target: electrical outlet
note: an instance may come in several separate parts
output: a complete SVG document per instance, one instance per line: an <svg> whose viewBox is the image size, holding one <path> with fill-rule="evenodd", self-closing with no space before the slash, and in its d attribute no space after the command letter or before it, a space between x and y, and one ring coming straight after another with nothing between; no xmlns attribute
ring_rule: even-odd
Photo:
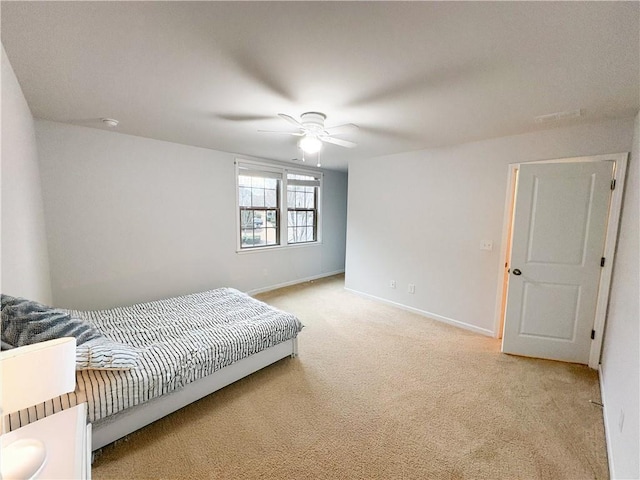
<svg viewBox="0 0 640 480"><path fill-rule="evenodd" d="M622 432L624 423L624 411L622 408L620 411L618 424L619 428L619 431Z"/></svg>
<svg viewBox="0 0 640 480"><path fill-rule="evenodd" d="M493 247L493 244L491 240L482 240L481 242L480 249L483 250L492 251Z"/></svg>
<svg viewBox="0 0 640 480"><path fill-rule="evenodd" d="M389 285L390 288L395 289L396 289L396 281L394 280L390 280Z"/></svg>
<svg viewBox="0 0 640 480"><path fill-rule="evenodd" d="M408 293L413 294L415 293L415 285L413 284L409 284L408 287Z"/></svg>

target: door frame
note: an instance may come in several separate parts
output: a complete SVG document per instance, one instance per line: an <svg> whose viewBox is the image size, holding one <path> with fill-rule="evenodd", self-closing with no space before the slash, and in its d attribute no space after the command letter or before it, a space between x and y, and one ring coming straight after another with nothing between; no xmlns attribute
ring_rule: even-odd
<svg viewBox="0 0 640 480"><path fill-rule="evenodd" d="M588 366L596 370L600 362L608 305L609 296L618 232L626 175L628 159L628 152L621 153L576 157L513 163L508 165L507 186L504 213L498 279L499 279L496 297L495 318L494 330L496 338L502 338L508 281L507 267L509 260L512 233L513 209L516 193L517 172L521 164L592 162L609 161L614 161L614 178L616 182L609 207L604 250L605 264L601 271L593 330L595 334L591 344Z"/></svg>

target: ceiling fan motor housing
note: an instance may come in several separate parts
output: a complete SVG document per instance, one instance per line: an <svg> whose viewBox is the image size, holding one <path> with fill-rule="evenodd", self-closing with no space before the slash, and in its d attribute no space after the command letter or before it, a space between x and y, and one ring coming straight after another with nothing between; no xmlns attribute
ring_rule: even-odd
<svg viewBox="0 0 640 480"><path fill-rule="evenodd" d="M327 117L323 113L317 112L307 112L300 115L302 125L311 132L318 133L324 130L324 121Z"/></svg>

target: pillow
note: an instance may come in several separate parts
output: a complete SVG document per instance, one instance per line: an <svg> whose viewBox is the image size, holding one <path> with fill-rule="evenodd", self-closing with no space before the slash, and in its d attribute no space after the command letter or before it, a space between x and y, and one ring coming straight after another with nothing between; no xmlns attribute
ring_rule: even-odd
<svg viewBox="0 0 640 480"><path fill-rule="evenodd" d="M49 307L40 303L17 297L1 294L1 346L4 350L63 337L76 337L76 369L131 369L137 366L138 352L132 347L115 342L106 337L90 323L80 318L72 317L68 311Z"/></svg>
<svg viewBox="0 0 640 480"><path fill-rule="evenodd" d="M75 337L77 346L102 335L100 331L82 319L74 318L65 310L52 308L34 301L2 294L1 297L2 347L18 347L63 337Z"/></svg>
<svg viewBox="0 0 640 480"><path fill-rule="evenodd" d="M138 363L138 353L133 347L113 341L103 335L102 337L90 340L76 347L76 370L111 370L115 369L120 370L126 370L136 368Z"/></svg>

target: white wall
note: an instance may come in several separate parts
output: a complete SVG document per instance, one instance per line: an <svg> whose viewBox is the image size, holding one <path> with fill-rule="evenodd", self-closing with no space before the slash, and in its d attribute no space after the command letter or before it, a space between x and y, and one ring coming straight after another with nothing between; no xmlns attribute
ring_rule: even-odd
<svg viewBox="0 0 640 480"><path fill-rule="evenodd" d="M346 221L346 174L325 170L323 213L324 211L323 245L238 254L236 250L235 171L233 154L82 127L36 120L36 136L39 149L51 265L54 305L84 309L106 308L224 286L250 291L343 270L344 266Z"/></svg>
<svg viewBox="0 0 640 480"><path fill-rule="evenodd" d="M419 151L352 162L349 169L349 188L346 275L347 288L421 311L433 317L491 335L495 331L496 297L499 281L501 239L509 163L629 151L633 133L633 119L556 129L466 144L453 147ZM480 251L481 240L493 240L493 251ZM415 294L406 293L409 282L416 285ZM397 280L397 289L388 288L390 279Z"/></svg>
<svg viewBox="0 0 640 480"><path fill-rule="evenodd" d="M3 47L2 51L1 70L2 89L1 96L1 219L1 289L4 293L49 303L52 301L43 207L33 117Z"/></svg>
<svg viewBox="0 0 640 480"><path fill-rule="evenodd" d="M640 479L639 459L640 455L640 354L640 310L639 303L640 293L639 274L639 227L640 211L639 207L640 175L640 114L635 121L633 146L630 160L621 219L621 226L613 272L612 284L601 368L606 430L610 459L610 467L614 478L625 479ZM625 413L621 431L619 424L621 412Z"/></svg>

